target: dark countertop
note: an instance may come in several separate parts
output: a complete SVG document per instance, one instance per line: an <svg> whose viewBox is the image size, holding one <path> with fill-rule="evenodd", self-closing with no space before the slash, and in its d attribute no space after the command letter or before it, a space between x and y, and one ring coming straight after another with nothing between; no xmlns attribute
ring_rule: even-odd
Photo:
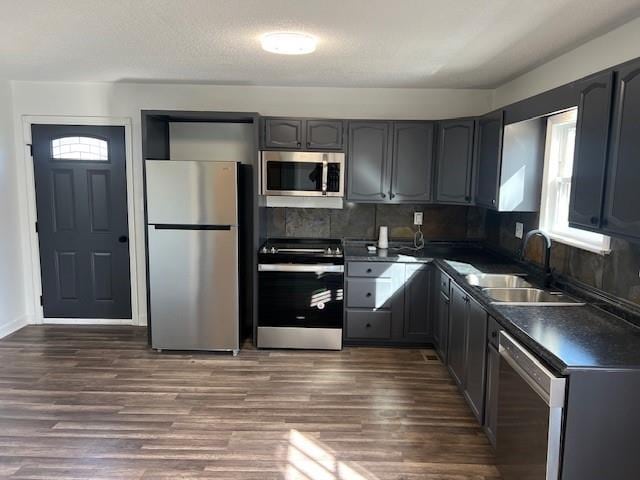
<svg viewBox="0 0 640 480"><path fill-rule="evenodd" d="M412 263L417 262L432 262L451 277L462 289L482 305L507 331L540 357L553 368L563 374L570 374L572 370L593 369L640 369L640 328L618 317L590 305L561 307L547 306L542 307L495 305L480 288L469 285L466 281L464 275L475 272L490 273L526 273L521 267L505 258L476 246L434 245L427 244L424 250L417 252L390 249L382 255L368 253L364 244L345 244L345 261L391 261ZM535 278L530 276L529 281L538 286Z"/></svg>

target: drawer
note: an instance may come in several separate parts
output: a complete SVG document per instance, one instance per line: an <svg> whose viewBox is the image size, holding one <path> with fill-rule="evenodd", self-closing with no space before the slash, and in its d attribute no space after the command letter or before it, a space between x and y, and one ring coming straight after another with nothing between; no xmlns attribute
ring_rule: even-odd
<svg viewBox="0 0 640 480"><path fill-rule="evenodd" d="M439 279L440 283L440 288L443 293L444 293L448 296L450 293L450 280L448 276L444 273L440 271Z"/></svg>
<svg viewBox="0 0 640 480"><path fill-rule="evenodd" d="M355 277L369 277L373 278L386 277L391 277L395 264L390 262L349 262L347 268L347 275Z"/></svg>
<svg viewBox="0 0 640 480"><path fill-rule="evenodd" d="M347 308L382 308L390 304L391 296L393 292L392 284L392 280L387 278L365 279L367 278L348 278L346 283L347 295Z"/></svg>
<svg viewBox="0 0 640 480"><path fill-rule="evenodd" d="M346 311L346 337L354 339L387 339L391 338L391 312L385 311L370 312L350 311Z"/></svg>
<svg viewBox="0 0 640 480"><path fill-rule="evenodd" d="M488 315L488 319L487 338L488 342L498 348L499 340L499 332L504 328L492 317Z"/></svg>

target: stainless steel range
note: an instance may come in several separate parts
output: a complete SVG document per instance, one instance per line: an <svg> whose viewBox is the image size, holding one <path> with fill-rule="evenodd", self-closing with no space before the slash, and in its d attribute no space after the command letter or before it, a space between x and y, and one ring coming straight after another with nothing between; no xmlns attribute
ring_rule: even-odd
<svg viewBox="0 0 640 480"><path fill-rule="evenodd" d="M257 342L259 348L283 348L340 350L342 346L344 267L343 248L340 240L316 239L273 239L266 242L261 248L258 255L259 265L259 312Z"/></svg>

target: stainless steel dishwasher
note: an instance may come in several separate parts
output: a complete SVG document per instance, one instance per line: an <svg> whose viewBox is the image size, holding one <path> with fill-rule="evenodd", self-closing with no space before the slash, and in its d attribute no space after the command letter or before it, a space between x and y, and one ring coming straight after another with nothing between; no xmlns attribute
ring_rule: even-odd
<svg viewBox="0 0 640 480"><path fill-rule="evenodd" d="M499 372L497 427L496 441L498 467L504 480L559 480L561 455L563 411L565 402L565 378L557 376L547 368L528 351L505 332L501 332L499 342L500 363Z"/></svg>

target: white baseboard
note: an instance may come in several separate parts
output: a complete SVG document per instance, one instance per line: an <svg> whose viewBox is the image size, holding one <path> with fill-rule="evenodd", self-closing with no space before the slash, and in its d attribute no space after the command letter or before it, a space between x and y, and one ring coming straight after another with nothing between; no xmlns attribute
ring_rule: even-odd
<svg viewBox="0 0 640 480"><path fill-rule="evenodd" d="M138 321L137 325L140 326L147 326L148 324L148 318L146 314L140 314L138 317Z"/></svg>
<svg viewBox="0 0 640 480"><path fill-rule="evenodd" d="M3 338L25 326L29 324L29 319L28 315L23 315L18 317L6 324L0 326L0 338Z"/></svg>
<svg viewBox="0 0 640 480"><path fill-rule="evenodd" d="M133 321L130 319L91 319L69 318L44 318L42 322L43 324L56 325L133 325Z"/></svg>

